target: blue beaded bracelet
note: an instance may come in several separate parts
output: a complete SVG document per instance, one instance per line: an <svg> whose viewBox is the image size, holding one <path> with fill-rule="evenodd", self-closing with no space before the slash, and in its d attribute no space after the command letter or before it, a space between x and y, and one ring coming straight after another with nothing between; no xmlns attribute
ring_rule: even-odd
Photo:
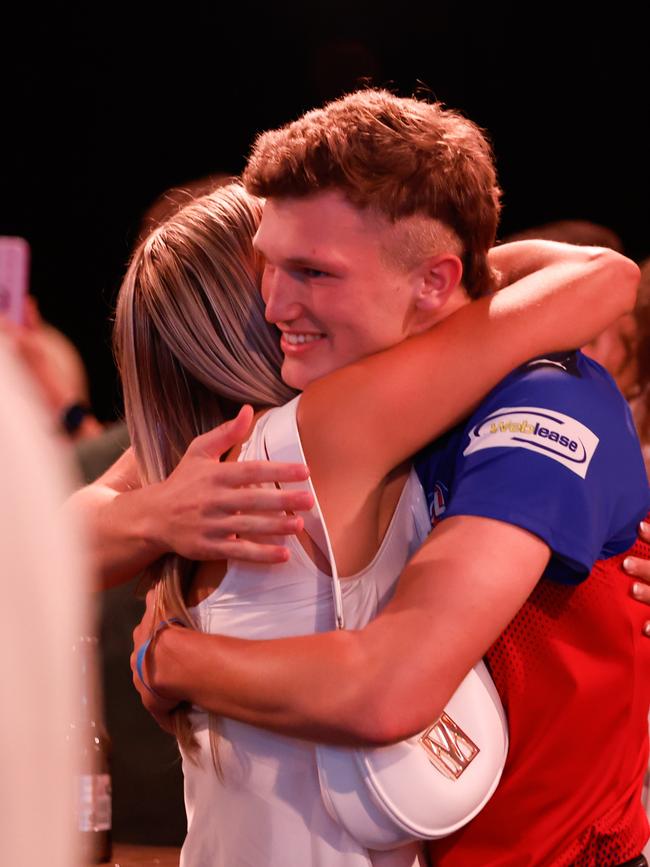
<svg viewBox="0 0 650 867"><path fill-rule="evenodd" d="M143 667L146 653L152 641L160 631L174 623L184 627L186 625L178 618L174 617L160 622L156 627L151 635L138 650L136 654L136 670L140 680L147 690L156 698L164 698L156 693L146 682L144 678Z"/></svg>

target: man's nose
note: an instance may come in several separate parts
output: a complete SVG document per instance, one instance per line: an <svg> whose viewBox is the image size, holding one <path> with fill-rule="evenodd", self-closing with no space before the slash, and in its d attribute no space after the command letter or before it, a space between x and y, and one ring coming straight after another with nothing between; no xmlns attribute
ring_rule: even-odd
<svg viewBox="0 0 650 867"><path fill-rule="evenodd" d="M302 309L300 298L300 287L297 281L293 279L281 269L266 265L262 281L262 295L265 302L265 319L272 323L290 322L296 319L301 315Z"/></svg>

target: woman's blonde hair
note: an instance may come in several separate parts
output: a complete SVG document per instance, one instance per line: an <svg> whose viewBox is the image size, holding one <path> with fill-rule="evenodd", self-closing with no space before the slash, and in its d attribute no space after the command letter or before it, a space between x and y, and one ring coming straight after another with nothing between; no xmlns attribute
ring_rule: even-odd
<svg viewBox="0 0 650 867"><path fill-rule="evenodd" d="M245 402L258 407L284 404L296 394L280 378L281 355L275 329L266 322L260 292L261 262L251 243L261 217L262 203L235 183L198 198L161 224L136 248L119 292L114 330L114 348L123 385L126 418L143 486L162 481L173 471L193 439L235 415ZM158 613L164 618L179 616L190 626L194 625L185 602L191 579L198 564L171 553L149 567L144 577L155 584ZM176 715L177 738L190 754L196 745L185 711Z"/></svg>

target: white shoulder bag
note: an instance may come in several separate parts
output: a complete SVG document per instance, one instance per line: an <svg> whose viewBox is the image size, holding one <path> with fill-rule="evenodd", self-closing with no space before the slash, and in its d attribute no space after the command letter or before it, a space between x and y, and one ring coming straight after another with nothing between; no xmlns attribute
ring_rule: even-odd
<svg viewBox="0 0 650 867"><path fill-rule="evenodd" d="M421 733L399 743L379 748L352 748L317 745L316 752L321 793L328 812L357 842L370 849L391 849L416 839L434 839L449 835L470 821L490 799L501 777L508 749L507 722L497 691L484 664L480 661L467 675L449 701L442 715ZM268 460L306 463L299 436L296 419L297 399L268 413L264 435ZM331 544L314 489L310 481L282 486L309 488L316 504L310 513L302 513L306 530L330 561L336 630L345 628L341 588Z"/></svg>

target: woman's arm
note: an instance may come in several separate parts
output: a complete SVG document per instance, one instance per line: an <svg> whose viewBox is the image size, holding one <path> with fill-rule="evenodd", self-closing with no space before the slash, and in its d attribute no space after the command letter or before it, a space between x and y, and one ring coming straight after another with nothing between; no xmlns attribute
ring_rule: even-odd
<svg viewBox="0 0 650 867"><path fill-rule="evenodd" d="M102 588L110 587L131 579L164 553L164 549L156 540L152 533L152 515L154 508L155 492L149 489L142 489L133 450L129 448L94 482L81 488L70 497L65 506L85 527L88 536L93 572Z"/></svg>
<svg viewBox="0 0 650 867"><path fill-rule="evenodd" d="M299 406L299 423L304 449L317 486L336 469L338 478L349 475L373 483L462 418L512 369L537 355L580 346L633 306L640 272L634 262L608 249L582 247L543 241L521 241L492 249L489 262L509 285L495 295L469 303L428 330L388 350L363 359L314 382L305 392Z"/></svg>

